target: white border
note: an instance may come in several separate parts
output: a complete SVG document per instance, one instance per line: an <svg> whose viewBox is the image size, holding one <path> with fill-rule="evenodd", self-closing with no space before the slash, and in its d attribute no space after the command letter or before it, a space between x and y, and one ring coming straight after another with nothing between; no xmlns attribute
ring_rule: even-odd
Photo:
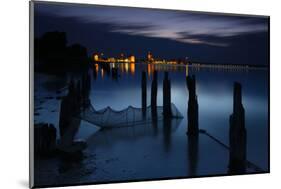
<svg viewBox="0 0 281 189"><path fill-rule="evenodd" d="M0 147L1 151L0 168L1 188L28 188L28 161L29 105L29 38L29 10L28 0L7 0L1 2L0 21L1 30L0 39L1 52L0 65L0 79L1 93L0 91L1 122ZM112 5L116 5L144 7L203 11L214 12L239 13L266 15L271 15L271 124L271 174L243 176L219 177L177 180L145 182L100 185L76 187L67 187L71 188L121 189L162 188L199 188L233 189L250 187L255 189L274 188L280 186L281 159L280 140L281 127L280 120L281 94L280 79L281 63L280 56L281 14L279 1L273 0L190 0L175 0L171 1L157 0L74 0L66 0L71 2Z"/></svg>

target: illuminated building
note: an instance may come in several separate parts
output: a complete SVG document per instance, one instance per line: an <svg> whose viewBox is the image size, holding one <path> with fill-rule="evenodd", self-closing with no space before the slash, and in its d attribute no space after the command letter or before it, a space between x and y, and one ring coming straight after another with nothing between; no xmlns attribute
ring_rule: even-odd
<svg viewBox="0 0 281 189"><path fill-rule="evenodd" d="M177 61L169 61L166 63L171 64L177 64Z"/></svg>
<svg viewBox="0 0 281 189"><path fill-rule="evenodd" d="M153 61L153 57L151 52L148 52L147 59L150 63L151 62Z"/></svg>
<svg viewBox="0 0 281 189"><path fill-rule="evenodd" d="M115 58L113 57L109 58L106 60L109 62L115 62Z"/></svg>
<svg viewBox="0 0 281 189"><path fill-rule="evenodd" d="M105 54L101 53L99 54L95 53L94 55L93 53L92 59L94 62L105 63L135 63L136 61L136 57L133 55L129 55L131 56L126 57L124 53L121 53L119 57L112 57L106 58L102 56ZM169 64L174 65L178 64L183 63L182 61L174 59L169 60L161 59L163 60L156 58L155 60L153 57L152 53L149 51L147 55L147 63L156 64ZM194 66L200 66L200 64L191 64Z"/></svg>
<svg viewBox="0 0 281 189"><path fill-rule="evenodd" d="M130 62L135 62L135 56L133 55L132 54L129 58Z"/></svg>
<svg viewBox="0 0 281 189"><path fill-rule="evenodd" d="M93 60L96 61L100 60L99 59L99 58L98 54L94 54L93 56Z"/></svg>
<svg viewBox="0 0 281 189"><path fill-rule="evenodd" d="M122 61L124 62L129 62L129 59L127 58Z"/></svg>

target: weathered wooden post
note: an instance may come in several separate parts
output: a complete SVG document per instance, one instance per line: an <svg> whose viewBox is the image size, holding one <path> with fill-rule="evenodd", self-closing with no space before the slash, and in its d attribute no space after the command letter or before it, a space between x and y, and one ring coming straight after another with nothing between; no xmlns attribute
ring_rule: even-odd
<svg viewBox="0 0 281 189"><path fill-rule="evenodd" d="M142 80L141 84L142 90L142 112L144 118L146 116L147 100L147 83L146 72L143 71L142 74Z"/></svg>
<svg viewBox="0 0 281 189"><path fill-rule="evenodd" d="M168 72L165 72L164 76L163 85L163 112L164 118L170 118L171 116L171 85L170 81L168 77Z"/></svg>
<svg viewBox="0 0 281 189"><path fill-rule="evenodd" d="M63 97L61 101L60 111L59 120L59 127L61 140L63 139L67 130L69 130L70 127L76 127L78 128L80 124L80 120L79 119L75 119L74 116L75 114L79 113L80 109L81 101L81 94L80 83L78 82L75 88L75 84L74 87L70 83L69 90L67 96ZM70 140L67 140L67 143L71 143L73 139L72 137Z"/></svg>
<svg viewBox="0 0 281 189"><path fill-rule="evenodd" d="M196 80L194 74L192 77L188 76L186 77L186 81L189 93L188 110L188 129L187 134L192 135L197 135L199 131L198 122L198 104L196 92Z"/></svg>
<svg viewBox="0 0 281 189"><path fill-rule="evenodd" d="M49 156L54 154L56 147L56 129L53 124L43 123L38 123L40 124L35 124L34 131L34 145L35 155L45 156Z"/></svg>
<svg viewBox="0 0 281 189"><path fill-rule="evenodd" d="M73 96L75 95L75 84L73 78L71 78L70 84L68 86L68 95Z"/></svg>
<svg viewBox="0 0 281 189"><path fill-rule="evenodd" d="M230 119L229 140L230 149L229 154L229 173L233 174L237 174L244 173L246 170L246 166L247 136L245 125L245 113L244 108L242 102L242 88L240 83L235 82L234 84L233 103L233 114L230 115Z"/></svg>
<svg viewBox="0 0 281 189"><path fill-rule="evenodd" d="M198 146L199 146L198 142L199 138L198 133L199 133L198 116L198 104L196 92L196 80L194 75L192 76L188 76L187 74L186 81L186 82L189 94L188 107L188 128L187 132L188 136L188 143L189 163L189 168L190 176L195 176L197 171L198 157Z"/></svg>
<svg viewBox="0 0 281 189"><path fill-rule="evenodd" d="M78 107L80 108L82 102L82 98L81 85L81 81L79 80L78 79L77 84L75 90L75 96L73 100L75 102L74 104L75 108L74 108L75 110L75 112Z"/></svg>
<svg viewBox="0 0 281 189"><path fill-rule="evenodd" d="M61 101L59 119L59 123L60 137L62 137L64 135L65 131L69 125L70 124L70 120L72 116L72 112L74 107L75 107L76 102L76 98L77 92L75 86L75 82L74 84L73 80L69 83L68 92L67 96L63 97Z"/></svg>
<svg viewBox="0 0 281 189"><path fill-rule="evenodd" d="M97 79L98 72L95 65L95 68L92 69L92 73L93 73L93 78L95 80ZM96 65L96 64L95 64Z"/></svg>
<svg viewBox="0 0 281 189"><path fill-rule="evenodd" d="M89 103L90 103L89 96L91 88L91 79L88 73L87 72L83 75L82 80L81 97L81 101L83 110L87 108L85 107L88 107Z"/></svg>
<svg viewBox="0 0 281 189"><path fill-rule="evenodd" d="M171 85L170 81L168 77L168 72L166 72L164 73L163 86L163 111L164 121L163 119L164 125L163 129L164 135L164 142L166 151L169 151L170 147L171 137L171 128L172 122L171 115L172 117L171 106Z"/></svg>
<svg viewBox="0 0 281 189"><path fill-rule="evenodd" d="M157 117L157 71L154 71L153 76L152 84L151 89L151 109L152 117L155 117L153 118Z"/></svg>

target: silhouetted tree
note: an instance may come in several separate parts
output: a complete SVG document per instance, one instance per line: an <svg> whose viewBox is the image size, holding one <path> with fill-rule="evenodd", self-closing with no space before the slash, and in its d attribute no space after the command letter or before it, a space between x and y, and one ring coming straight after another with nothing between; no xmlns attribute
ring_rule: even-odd
<svg viewBox="0 0 281 189"><path fill-rule="evenodd" d="M87 66L88 59L87 52L86 48L79 44L74 44L70 46L67 46L67 41L66 32L61 32L56 31L52 32L48 32L44 34L39 38L34 39L34 49L35 67L35 71L40 71L54 73L64 73L68 70L76 70L79 68L83 68Z"/></svg>

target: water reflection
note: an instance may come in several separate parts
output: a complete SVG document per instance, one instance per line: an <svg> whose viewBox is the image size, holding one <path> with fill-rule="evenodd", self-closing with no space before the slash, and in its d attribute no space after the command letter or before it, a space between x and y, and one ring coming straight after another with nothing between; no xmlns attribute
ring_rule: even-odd
<svg viewBox="0 0 281 189"><path fill-rule="evenodd" d="M190 72L194 73L203 71L206 72L220 72L231 73L235 72L240 73L247 73L251 71L250 69L232 69L212 68L208 68L192 66L184 65L166 65L147 63L136 63L132 62L130 63L95 63L93 67L93 70L94 68L98 74L99 70L101 72L105 72L101 74L104 75L105 74L109 75L111 69L113 68L117 68L121 73L122 74L124 73L129 74L133 76L135 74L136 70L136 66L140 67L142 71L143 70L147 71L148 76L149 80L153 74L154 70L161 72L166 72L164 71L173 72L181 72L185 71L185 76L187 77L189 73ZM257 71L261 71L262 69L261 70L257 70Z"/></svg>
<svg viewBox="0 0 281 189"><path fill-rule="evenodd" d="M163 137L165 150L167 153L170 151L171 143L171 139L172 141L171 136L172 138L171 134L172 120L173 119L168 118L163 120L164 124L163 129Z"/></svg>
<svg viewBox="0 0 281 189"><path fill-rule="evenodd" d="M155 127L154 123L132 127L128 127L113 129L109 129L101 130L97 132L92 135L87 139L87 143L89 144L89 148L93 148L105 146L112 146L118 143L123 142L130 142L140 140L143 138L148 137L157 137L158 134L163 134L163 143L165 147L165 149L169 149L169 145L171 140L171 133L175 133L178 128L182 120L180 119L173 119L168 122L163 121L157 121L157 128L161 129L157 130L157 134L156 136L155 133Z"/></svg>
<svg viewBox="0 0 281 189"><path fill-rule="evenodd" d="M243 87L243 105L246 113L245 124L247 131L247 143L244 143L247 160L253 162L263 169L249 169L248 164L244 172L259 172L268 170L267 143L268 135L267 122L268 88L267 71L250 71L246 72L209 70L201 68L200 70L186 66L166 66L136 63L132 64L115 63L107 65L95 64L91 67L92 89L89 94L89 98L96 109L101 109L110 105L113 109L121 110L129 106L142 107L142 71L146 71L147 98L144 100L148 103L144 106L155 104L162 107L163 101L163 85L164 71L168 71L171 82L171 100L185 117L183 120L162 120L152 119L151 123L136 127L107 130L91 131L91 126L82 121L74 138L81 138L86 132L88 149L84 150L89 154L97 156L97 161L90 156L85 158L81 162L94 161L98 170L106 170L106 174L98 172L91 173L83 178L93 181L103 181L173 177L178 176L195 176L219 174L235 174L236 170L229 168L231 156L228 149L219 144L215 139L217 139L227 146L231 146L229 139L229 115L233 113L233 81L239 81ZM186 87L186 77L196 75L196 95L198 96L199 116L200 129L206 129L214 138L203 135L186 135L188 120L188 91ZM81 175L89 165L81 165L79 159L77 164L61 158L61 162L57 165L61 174L67 173ZM37 111L43 115L37 117L38 121L49 121L51 117L59 117L57 112L47 114L42 111ZM54 109L54 98L43 104L38 103L45 109ZM108 158L119 158L115 163L104 163ZM158 90L153 89L152 84L156 74L155 81L159 81L157 86ZM47 91L49 95L54 92L40 88L40 95ZM57 126L57 119L52 122ZM151 115L150 111L145 115Z"/></svg>
<svg viewBox="0 0 281 189"><path fill-rule="evenodd" d="M135 63L130 63L130 71L133 76L135 73Z"/></svg>
<svg viewBox="0 0 281 189"><path fill-rule="evenodd" d="M119 80L122 85L115 86L108 81L104 84L111 87L114 101L111 100L112 106L121 109L131 104L141 107L141 103L137 102L141 94L140 88L141 78L141 70L147 71L147 82L149 86L153 79L153 74L157 69L160 80L164 76L163 71L168 70L172 79L172 101L179 107L181 112L187 112L186 105L188 95L185 86L185 77L196 74L197 82L197 93L199 96L199 121L202 128L207 129L226 144L228 144L228 117L231 113L232 97L232 92L231 87L234 81L240 81L245 89L244 94L245 109L248 111L246 123L252 133L249 137L249 144L252 148L247 149L250 159L258 159L260 152L254 145L258 142L263 149L266 155L267 144L267 98L268 94L267 77L267 70L248 70L247 72L235 70L214 69L200 68L184 66L165 66L159 65L134 63L134 69L130 69L130 64L128 64L128 72L125 71L125 64L116 64L115 67L120 71ZM266 167L267 157L264 156L258 162ZM95 98L100 102L104 101L105 96L94 95ZM152 126L155 134L158 132L157 121ZM99 91L107 88L101 85L97 82L96 84ZM96 103L95 105L101 108L106 105L102 103ZM157 95L161 99L163 94L160 90ZM153 98L149 95L147 99L149 103ZM148 94L154 90L148 87ZM162 104L161 100L157 99L157 104ZM250 125L256 125L255 129ZM121 94L120 90L125 90ZM130 76L125 78L126 74ZM258 137L262 140L257 140Z"/></svg>
<svg viewBox="0 0 281 189"><path fill-rule="evenodd" d="M189 175L191 176L195 176L197 175L197 171L199 156L199 135L188 135L188 153L187 160L188 158Z"/></svg>
<svg viewBox="0 0 281 189"><path fill-rule="evenodd" d="M101 77L103 80L104 76L104 71L102 67L101 69Z"/></svg>
<svg viewBox="0 0 281 189"><path fill-rule="evenodd" d="M129 70L129 64L127 63L125 63L125 70L127 74Z"/></svg>
<svg viewBox="0 0 281 189"><path fill-rule="evenodd" d="M134 63L95 63L93 67L96 73L95 73L97 76L100 69L102 79L104 79L105 74L106 75L109 76L113 69L115 72L119 72L120 71L122 75L124 73L134 75L136 70L136 64ZM111 78L114 80L116 80L116 77Z"/></svg>

